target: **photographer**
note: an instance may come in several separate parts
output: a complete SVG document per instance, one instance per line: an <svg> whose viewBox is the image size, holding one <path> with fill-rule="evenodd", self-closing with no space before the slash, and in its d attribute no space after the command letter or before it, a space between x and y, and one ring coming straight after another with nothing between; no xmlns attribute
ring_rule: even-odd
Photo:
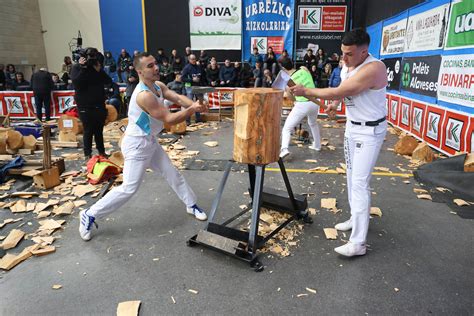
<svg viewBox="0 0 474 316"><path fill-rule="evenodd" d="M104 84L111 84L112 80L102 69L103 56L94 48L88 48L79 53L80 57L77 63L72 67L71 76L75 90L75 101L78 106L79 111L79 115L84 127L84 153L85 159L89 159L92 154L92 138L94 137L97 149L100 155L106 156L104 147L103 134L103 129L107 113L105 102L106 97L104 89Z"/></svg>

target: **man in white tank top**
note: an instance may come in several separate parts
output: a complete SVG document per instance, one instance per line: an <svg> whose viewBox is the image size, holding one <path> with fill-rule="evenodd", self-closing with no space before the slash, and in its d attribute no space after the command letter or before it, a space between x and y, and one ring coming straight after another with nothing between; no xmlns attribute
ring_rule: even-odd
<svg viewBox="0 0 474 316"><path fill-rule="evenodd" d="M163 176L187 208L187 212L200 220L206 220L207 216L203 210L196 205L196 196L184 178L172 164L167 154L155 138L163 128L163 122L173 124L181 122L196 112L205 112L208 107L177 94L159 81L159 70L155 58L150 54L145 52L134 57L134 66L137 71L140 81L133 93L130 100L128 116L129 122L121 145L121 149L124 156L123 184L115 188L88 209L80 212L80 225L79 230L81 238L86 241L91 239L92 225L96 219L104 216L118 209L132 197L138 189L142 181L143 176L147 168L151 168L157 173ZM181 106L184 110L172 114L164 104L165 99Z"/></svg>
<svg viewBox="0 0 474 316"><path fill-rule="evenodd" d="M366 241L369 223L370 200L371 196L369 185L372 170L375 164L385 137L387 126L385 100L387 80L385 64L368 54L368 48L370 41L369 35L363 29L354 29L343 36L341 49L343 54L342 58L345 64L341 72L342 83L337 88L313 89L296 86L292 88L294 95L312 96L323 99L334 101L326 112L333 115L338 105L343 99L345 103L347 119L344 148L347 167L348 198L351 210L351 218L345 222L337 224L335 228L342 231L353 230L348 244L335 248L336 253L346 256L366 255Z"/></svg>

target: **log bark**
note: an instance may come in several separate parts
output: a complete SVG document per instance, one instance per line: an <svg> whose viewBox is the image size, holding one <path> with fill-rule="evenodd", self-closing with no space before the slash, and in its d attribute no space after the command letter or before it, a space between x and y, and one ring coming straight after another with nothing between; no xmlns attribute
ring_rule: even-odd
<svg viewBox="0 0 474 316"><path fill-rule="evenodd" d="M25 149L36 150L36 146L37 142L36 138L33 135L23 136L23 141L24 143L22 148Z"/></svg>
<svg viewBox="0 0 474 316"><path fill-rule="evenodd" d="M464 172L474 172L474 153L471 153L467 154L464 165Z"/></svg>
<svg viewBox="0 0 474 316"><path fill-rule="evenodd" d="M7 144L8 148L15 151L23 147L23 136L20 132L12 130L6 132L7 136Z"/></svg>
<svg viewBox="0 0 474 316"><path fill-rule="evenodd" d="M396 144L394 147L395 152L401 155L412 155L413 152L418 145L418 143L417 139L411 136L407 135L408 136L403 136Z"/></svg>
<svg viewBox="0 0 474 316"><path fill-rule="evenodd" d="M116 109L113 105L109 104L106 104L107 113L106 122L105 120L105 125L109 124L108 123L116 121L118 117L118 113Z"/></svg>
<svg viewBox="0 0 474 316"><path fill-rule="evenodd" d="M413 152L412 156L412 160L413 159L425 162L432 162L434 159L434 153L429 146L425 143L420 143Z"/></svg>
<svg viewBox="0 0 474 316"><path fill-rule="evenodd" d="M234 142L233 159L237 162L248 164L261 165L272 163L278 161L280 149L280 129L281 111L283 100L283 91L269 88L250 88L235 91L234 96L235 101Z"/></svg>

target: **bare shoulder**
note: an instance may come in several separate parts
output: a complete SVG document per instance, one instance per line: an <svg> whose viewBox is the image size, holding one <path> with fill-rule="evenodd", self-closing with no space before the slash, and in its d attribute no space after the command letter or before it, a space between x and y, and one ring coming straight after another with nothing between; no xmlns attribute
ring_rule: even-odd
<svg viewBox="0 0 474 316"><path fill-rule="evenodd" d="M152 92L146 90L141 92L137 95L136 101L139 106L143 109L145 109L147 110L155 104L157 100L156 99Z"/></svg>

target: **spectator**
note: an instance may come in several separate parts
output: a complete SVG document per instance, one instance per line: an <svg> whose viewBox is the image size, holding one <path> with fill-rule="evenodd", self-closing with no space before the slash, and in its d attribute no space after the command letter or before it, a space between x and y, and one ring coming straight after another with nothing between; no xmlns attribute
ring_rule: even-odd
<svg viewBox="0 0 474 316"><path fill-rule="evenodd" d="M237 86L245 88L250 86L250 81L253 77L253 75L249 64L247 63L243 63L242 68L241 66L240 72L238 76L238 81L236 85Z"/></svg>
<svg viewBox="0 0 474 316"><path fill-rule="evenodd" d="M313 65L317 65L317 62L316 57L313 53L313 50L310 48L308 48L306 53L303 59L304 60L304 64L307 69L311 69Z"/></svg>
<svg viewBox="0 0 474 316"><path fill-rule="evenodd" d="M124 79L122 74L125 73L125 77L128 77L129 71L130 73L130 68L129 68L132 64L132 60L128 52L124 49L122 49L117 61L117 71L118 79L119 83L123 83Z"/></svg>
<svg viewBox="0 0 474 316"><path fill-rule="evenodd" d="M286 60L291 60L291 59L286 49L285 48L282 52L282 53L278 59L278 63L281 64L284 60L286 63Z"/></svg>
<svg viewBox="0 0 474 316"><path fill-rule="evenodd" d="M317 86L318 88L318 83L320 75L320 73L319 69L318 69L316 64L313 64L311 67L310 72L316 88Z"/></svg>
<svg viewBox="0 0 474 316"><path fill-rule="evenodd" d="M328 58L327 62L331 64L332 68L333 69L335 70L339 65L339 61L340 59L338 54L337 53L333 53L330 58Z"/></svg>
<svg viewBox="0 0 474 316"><path fill-rule="evenodd" d="M256 63L258 62L263 63L263 61L262 57L258 52L258 50L255 46L253 49L253 53L249 58L248 62L253 70L254 69L256 68Z"/></svg>
<svg viewBox="0 0 474 316"><path fill-rule="evenodd" d="M122 99L120 93L119 87L115 82L111 82L106 84L105 83L106 95L107 100L104 102L107 104L113 105L117 111L117 113L121 113L122 111Z"/></svg>
<svg viewBox="0 0 474 316"><path fill-rule="evenodd" d="M5 73L6 81L6 86L9 86L10 88L11 89L15 80L15 76L16 72L15 66L12 64L7 64Z"/></svg>
<svg viewBox="0 0 474 316"><path fill-rule="evenodd" d="M6 76L4 70L5 67L4 64L0 64L0 91L4 91L6 87Z"/></svg>
<svg viewBox="0 0 474 316"><path fill-rule="evenodd" d="M197 64L197 60L195 54L190 54L188 58L188 64L184 68L182 72L182 80L185 84L186 96L192 100L195 100L195 96L192 92L192 86L201 86L204 75L203 75L201 67ZM201 122L200 112L195 112L195 116L196 122ZM187 123L190 124L190 117L187 118Z"/></svg>
<svg viewBox="0 0 474 316"><path fill-rule="evenodd" d="M205 50L201 50L200 53L199 61L201 65L203 68L204 69L208 66L210 59L210 58L207 54Z"/></svg>
<svg viewBox="0 0 474 316"><path fill-rule="evenodd" d="M176 74L175 76L175 80L167 84L167 87L175 92L180 95L186 95L186 92L184 84L182 81L182 79L181 74Z"/></svg>
<svg viewBox="0 0 474 316"><path fill-rule="evenodd" d="M137 55L138 56L140 53L140 51L136 50L134 50L132 59L132 63L133 65L133 61Z"/></svg>
<svg viewBox="0 0 474 316"><path fill-rule="evenodd" d="M265 69L263 73L262 87L271 88L274 80L273 76L270 70L269 69Z"/></svg>
<svg viewBox="0 0 474 316"><path fill-rule="evenodd" d="M161 81L165 84L167 84L173 80L174 74L172 66L169 63L167 58L166 57L162 59L162 64L159 65L159 67L160 81Z"/></svg>
<svg viewBox="0 0 474 316"><path fill-rule="evenodd" d="M264 69L269 69L273 75L277 73L277 61L275 53L273 51L272 47L269 47L267 51L267 54L265 54L264 59Z"/></svg>
<svg viewBox="0 0 474 316"><path fill-rule="evenodd" d="M340 85L341 81L341 71L344 63L343 60L340 60L338 66L332 72L329 81L329 87L337 87Z"/></svg>
<svg viewBox="0 0 474 316"><path fill-rule="evenodd" d="M180 75L185 65L182 60L180 56L176 56L176 57L173 63L172 64L172 69L175 75L179 73Z"/></svg>
<svg viewBox="0 0 474 316"><path fill-rule="evenodd" d="M329 85L329 80L331 75L332 69L331 64L327 63L324 67L324 69L321 73L319 80L318 88L327 88Z"/></svg>
<svg viewBox="0 0 474 316"><path fill-rule="evenodd" d="M20 91L27 91L31 89L30 82L26 81L22 72L16 72L15 76L15 80L12 85L13 90Z"/></svg>
<svg viewBox="0 0 474 316"><path fill-rule="evenodd" d="M156 62L157 60L158 65L162 65L163 64L163 60L166 58L167 60L166 54L165 56L163 48L159 48L157 52L157 55L155 56Z"/></svg>
<svg viewBox="0 0 474 316"><path fill-rule="evenodd" d="M192 53L192 51L190 47L186 47L185 49L185 53L184 60L185 64L189 63L189 57Z"/></svg>
<svg viewBox="0 0 474 316"><path fill-rule="evenodd" d="M106 51L105 53L104 64L104 71L112 78L113 78L117 70L117 65L110 51Z"/></svg>
<svg viewBox="0 0 474 316"><path fill-rule="evenodd" d="M53 86L53 90L67 90L67 83L63 82L60 78L58 74L54 73L51 73L51 75L54 87Z"/></svg>
<svg viewBox="0 0 474 316"><path fill-rule="evenodd" d="M171 52L171 55L169 61L172 66L178 57L181 61L183 59L177 54L177 50L175 49L174 48Z"/></svg>
<svg viewBox="0 0 474 316"><path fill-rule="evenodd" d="M70 76L73 64L70 56L65 56L63 59L63 63L61 67L61 77L62 81L67 82L70 78Z"/></svg>
<svg viewBox="0 0 474 316"><path fill-rule="evenodd" d="M128 111L128 107L132 94L139 82L139 77L137 71L132 67L129 74L127 78L127 85L125 93L124 101L124 105L125 105L123 113L119 113L120 115L124 117L127 115Z"/></svg>
<svg viewBox="0 0 474 316"><path fill-rule="evenodd" d="M231 63L230 59L226 59L224 64L225 65L220 68L219 74L220 86L227 87L231 87L235 85L236 77L235 70Z"/></svg>
<svg viewBox="0 0 474 316"><path fill-rule="evenodd" d="M261 62L258 62L254 65L256 65L256 67L253 71L254 87L260 87L262 86L262 82L263 74L262 66Z"/></svg>
<svg viewBox="0 0 474 316"><path fill-rule="evenodd" d="M207 81L210 86L215 87L219 85L219 68L216 61L212 59L209 65L206 69L205 71L206 73L206 77Z"/></svg>
<svg viewBox="0 0 474 316"><path fill-rule="evenodd" d="M48 122L51 118L51 93L54 87L54 85L51 74L47 70L46 68L40 68L40 70L34 73L31 78L31 87L33 91L37 118L42 122L42 109L45 108L45 118Z"/></svg>
<svg viewBox="0 0 474 316"><path fill-rule="evenodd" d="M318 51L316 58L317 62L317 65L318 69L322 70L327 61L327 57L323 49L321 48L319 48Z"/></svg>

